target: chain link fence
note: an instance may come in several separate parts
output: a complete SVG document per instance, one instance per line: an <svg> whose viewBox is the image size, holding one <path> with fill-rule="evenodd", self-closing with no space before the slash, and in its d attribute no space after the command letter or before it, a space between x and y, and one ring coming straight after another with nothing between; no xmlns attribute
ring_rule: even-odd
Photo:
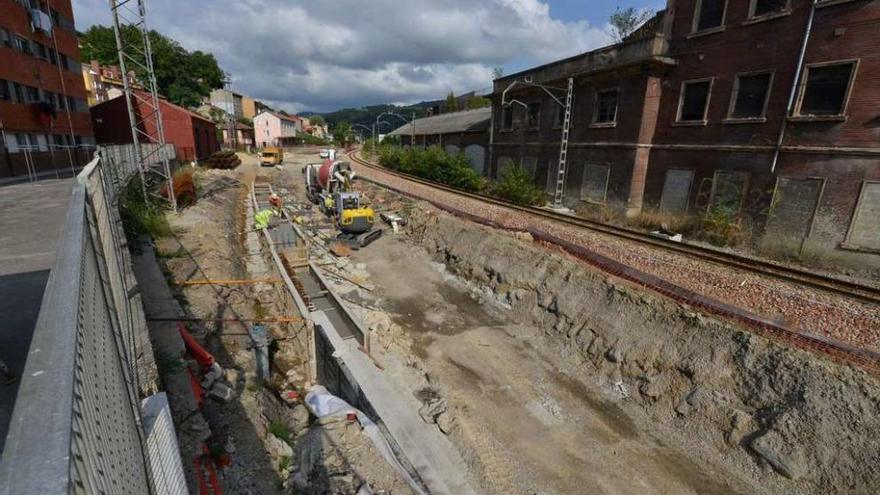
<svg viewBox="0 0 880 495"><path fill-rule="evenodd" d="M141 301L116 202L118 192L137 171L126 158L131 152L121 146L101 149L77 178L67 212L64 228L44 296L15 407L0 469L0 491L3 495L82 493L157 493L151 481L157 477L168 478L168 473L154 473L156 467L170 464L149 460L139 398L157 392L157 375ZM180 454L173 448L177 466Z"/></svg>

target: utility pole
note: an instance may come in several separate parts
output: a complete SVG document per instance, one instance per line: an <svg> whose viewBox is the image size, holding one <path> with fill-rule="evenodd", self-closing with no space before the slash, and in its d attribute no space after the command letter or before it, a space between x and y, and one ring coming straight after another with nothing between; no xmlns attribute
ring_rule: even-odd
<svg viewBox="0 0 880 495"><path fill-rule="evenodd" d="M233 151L237 151L237 140L235 106L235 101L234 94L232 91L232 83L230 74L225 73L224 88L229 99L229 104L228 108L229 112L227 116L227 131L229 138L229 145Z"/></svg>
<svg viewBox="0 0 880 495"><path fill-rule="evenodd" d="M177 211L170 161L167 154L161 110L152 58L151 47L145 20L145 0L110 0L110 4L119 61L133 142L134 156L142 184L142 191L145 201L149 203L149 196L164 200L173 211ZM150 181L156 177L167 185L168 198L149 192ZM141 47L126 42L123 33L126 27L136 30ZM135 66L145 74L144 89L140 90L135 88L134 71ZM141 147L141 139L148 143L157 145L145 154ZM133 66L130 73L128 65Z"/></svg>

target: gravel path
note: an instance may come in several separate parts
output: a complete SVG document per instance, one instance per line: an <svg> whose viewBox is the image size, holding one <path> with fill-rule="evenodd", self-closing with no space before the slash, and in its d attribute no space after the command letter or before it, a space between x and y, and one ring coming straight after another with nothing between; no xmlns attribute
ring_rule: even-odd
<svg viewBox="0 0 880 495"><path fill-rule="evenodd" d="M356 172L362 176L439 203L492 220L509 228L522 228L529 225L645 272L665 279L683 287L774 320L781 321L791 328L807 333L832 338L875 351L880 351L880 305L862 302L840 295L771 278L630 241L533 216L428 187L390 174L353 163Z"/></svg>

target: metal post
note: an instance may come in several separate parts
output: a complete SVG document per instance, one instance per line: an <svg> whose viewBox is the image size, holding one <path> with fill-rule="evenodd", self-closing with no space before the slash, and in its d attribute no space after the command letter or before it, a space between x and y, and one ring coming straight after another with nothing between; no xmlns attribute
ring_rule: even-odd
<svg viewBox="0 0 880 495"><path fill-rule="evenodd" d="M167 201L172 210L176 212L177 206L173 185L170 162L165 152L166 143L160 105L148 31L145 20L146 12L144 0L110 0L116 43L133 142L135 158L142 181L142 191L147 202L149 197L148 184L149 174L157 175L167 186L168 197L154 196ZM133 76L129 74L129 64L142 70L145 76L145 87L136 91ZM123 35L125 27L134 29L138 32L142 48L125 42ZM146 155L141 148L141 139L148 143L158 145ZM160 153L155 164L150 164L151 156ZM136 4L137 10L133 10L132 4Z"/></svg>
<svg viewBox="0 0 880 495"><path fill-rule="evenodd" d="M569 139L574 82L573 78L568 78L568 90L566 100L560 152L559 163L557 174L557 181L553 207L559 209L563 207L563 203L565 183L567 167L567 151Z"/></svg>

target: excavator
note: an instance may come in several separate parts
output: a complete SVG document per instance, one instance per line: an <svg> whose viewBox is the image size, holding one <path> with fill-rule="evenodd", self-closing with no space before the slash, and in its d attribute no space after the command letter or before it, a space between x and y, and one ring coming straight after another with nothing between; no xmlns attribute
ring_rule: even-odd
<svg viewBox="0 0 880 495"><path fill-rule="evenodd" d="M382 230L374 228L376 215L373 209L362 205L361 195L351 187L355 174L348 162L327 159L321 164L310 164L303 168L307 197L327 215L333 218L338 231L337 240L353 248L365 247L382 236Z"/></svg>

